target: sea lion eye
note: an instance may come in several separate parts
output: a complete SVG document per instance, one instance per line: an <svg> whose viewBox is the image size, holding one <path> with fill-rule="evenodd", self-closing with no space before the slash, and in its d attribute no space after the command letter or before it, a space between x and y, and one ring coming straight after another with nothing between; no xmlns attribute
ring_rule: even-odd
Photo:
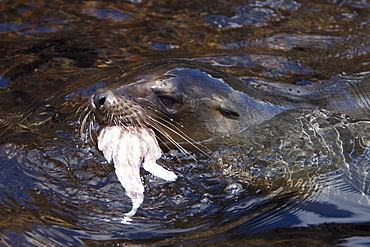
<svg viewBox="0 0 370 247"><path fill-rule="evenodd" d="M229 119L237 119L241 116L240 115L239 113L232 110L224 107L221 107L218 109L223 116Z"/></svg>
<svg viewBox="0 0 370 247"><path fill-rule="evenodd" d="M173 106L176 102L172 97L166 96L158 96L158 98L165 107L169 107L169 108Z"/></svg>

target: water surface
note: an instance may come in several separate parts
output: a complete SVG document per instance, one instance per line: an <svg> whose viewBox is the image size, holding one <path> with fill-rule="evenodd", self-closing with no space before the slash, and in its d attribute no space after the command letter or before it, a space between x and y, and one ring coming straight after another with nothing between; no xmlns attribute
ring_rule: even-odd
<svg viewBox="0 0 370 247"><path fill-rule="evenodd" d="M356 121L321 110L289 112L253 128L235 143L233 137L221 141L221 146L209 147L212 159L195 152L196 161L173 150L158 162L179 174L177 182L168 183L143 171L142 176L146 186L144 203L130 225L122 223L122 215L131 209L130 201L115 176L113 166L107 163L94 144L80 139L78 109L97 88L111 84L115 76L133 65L168 58L191 59L215 65L264 90L306 98L319 90L338 89L344 83L354 84L359 96L366 93L364 84L369 73L370 5L365 1L94 1L79 3L72 1L0 1L0 128L0 240L2 245L19 246L82 246L142 244L151 245L267 246L276 245L291 246L366 245L370 244L369 151L369 124L367 120Z"/></svg>

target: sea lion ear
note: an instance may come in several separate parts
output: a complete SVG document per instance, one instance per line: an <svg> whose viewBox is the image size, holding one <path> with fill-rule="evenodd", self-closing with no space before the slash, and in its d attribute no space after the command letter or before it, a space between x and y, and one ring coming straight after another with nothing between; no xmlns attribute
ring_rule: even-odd
<svg viewBox="0 0 370 247"><path fill-rule="evenodd" d="M223 116L229 119L234 119L234 120L239 118L240 116L240 114L234 110L226 106L219 106L217 109Z"/></svg>

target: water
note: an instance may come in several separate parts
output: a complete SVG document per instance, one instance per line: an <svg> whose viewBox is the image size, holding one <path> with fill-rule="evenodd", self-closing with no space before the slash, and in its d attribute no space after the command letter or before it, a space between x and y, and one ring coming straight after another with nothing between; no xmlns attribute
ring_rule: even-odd
<svg viewBox="0 0 370 247"><path fill-rule="evenodd" d="M338 89L338 79L355 85L364 94L361 85L369 72L369 2L362 1L108 1L75 3L67 1L0 1L0 94L0 244L15 246L85 246L133 244L168 245L267 246L272 244L311 246L341 245L345 246L366 245L369 241L369 125L367 121L352 122L342 116L334 116L324 111L288 112L237 137L221 140L222 146L209 144L211 159L194 152L195 160L173 150L158 162L179 174L177 182L169 183L142 171L146 187L144 203L130 224L122 224L123 214L131 209L130 201L115 176L113 166L107 163L93 143L79 139L77 110L96 89L111 83L115 76L132 65L167 58L186 58L213 64L266 90L298 97L312 97L320 89Z"/></svg>

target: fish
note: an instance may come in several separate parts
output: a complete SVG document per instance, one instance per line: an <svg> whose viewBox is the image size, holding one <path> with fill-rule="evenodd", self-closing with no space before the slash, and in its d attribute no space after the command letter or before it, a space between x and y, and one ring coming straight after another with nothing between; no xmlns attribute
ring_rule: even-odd
<svg viewBox="0 0 370 247"><path fill-rule="evenodd" d="M150 173L168 182L173 182L177 179L177 175L173 172L165 169L156 162L162 155L162 151L159 145L153 129L147 127L137 126L105 126L98 135L98 148L103 154L105 158L109 163L113 163L115 168L115 172L119 181L124 189L127 195L132 200L132 208L129 212L125 214L125 217L130 218L136 214L137 210L143 202L144 198L144 187L140 172L141 167Z"/></svg>

